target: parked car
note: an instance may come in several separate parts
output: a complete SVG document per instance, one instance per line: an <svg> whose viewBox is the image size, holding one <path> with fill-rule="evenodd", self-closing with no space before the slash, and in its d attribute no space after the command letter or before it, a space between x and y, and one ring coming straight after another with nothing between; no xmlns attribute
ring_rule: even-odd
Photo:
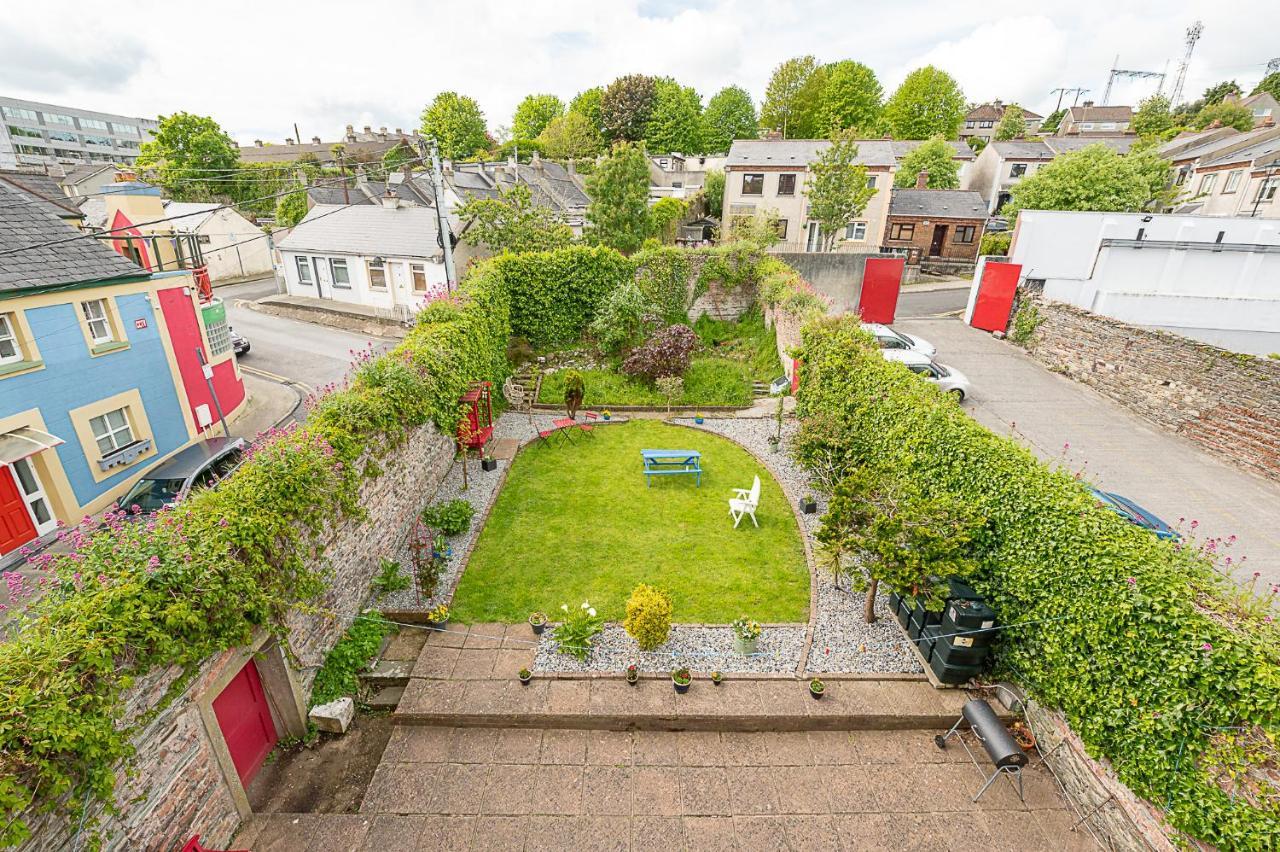
<svg viewBox="0 0 1280 852"><path fill-rule="evenodd" d="M1171 527L1166 522L1133 501L1121 495L1091 487L1091 492L1103 506L1113 511L1126 521L1154 533L1159 539L1178 541L1182 538L1181 534Z"/></svg>
<svg viewBox="0 0 1280 852"><path fill-rule="evenodd" d="M937 362L928 356L912 351L885 349L881 354L888 360L904 364L910 370L937 384L943 391L955 395L958 401L962 401L972 392L969 380L957 369Z"/></svg>
<svg viewBox="0 0 1280 852"><path fill-rule="evenodd" d="M229 333L235 355L241 356L249 352L251 347L249 340L236 332L234 328L230 328Z"/></svg>
<svg viewBox="0 0 1280 852"><path fill-rule="evenodd" d="M140 507L140 516L150 515L169 505L175 504L186 498L194 489L214 486L242 464L246 443L242 438L211 437L182 450L148 470L116 505L129 513L134 505Z"/></svg>
<svg viewBox="0 0 1280 852"><path fill-rule="evenodd" d="M862 323L861 328L873 335L881 349L913 351L929 357L936 355L936 347L922 338L897 331L886 325L875 323Z"/></svg>

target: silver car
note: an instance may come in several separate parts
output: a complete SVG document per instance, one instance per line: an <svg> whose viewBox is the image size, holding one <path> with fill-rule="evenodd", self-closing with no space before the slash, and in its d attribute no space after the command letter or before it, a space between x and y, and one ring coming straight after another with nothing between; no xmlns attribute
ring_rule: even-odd
<svg viewBox="0 0 1280 852"><path fill-rule="evenodd" d="M931 358L916 352L897 350L883 350L882 354L886 360L904 364L908 369L937 384L942 390L955 396L958 401L962 401L970 394L971 388L969 381L961 372L954 368L937 362Z"/></svg>
<svg viewBox="0 0 1280 852"><path fill-rule="evenodd" d="M919 353L928 357L933 357L937 351L935 346L922 338L897 331L886 325L875 323L861 323L862 329L873 335L881 349L888 351L910 351Z"/></svg>

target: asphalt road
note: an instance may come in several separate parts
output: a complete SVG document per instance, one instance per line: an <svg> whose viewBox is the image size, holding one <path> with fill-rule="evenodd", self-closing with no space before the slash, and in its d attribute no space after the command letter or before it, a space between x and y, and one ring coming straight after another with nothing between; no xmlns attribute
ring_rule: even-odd
<svg viewBox="0 0 1280 852"><path fill-rule="evenodd" d="M376 351L385 351L391 344L388 340L354 334L334 328L264 314L235 304L237 300L253 300L276 293L274 279L266 278L218 288L215 293L226 302L230 324L251 342L251 351L238 360L243 367L263 371L301 383L313 390L341 381L346 375L354 353L373 345Z"/></svg>
<svg viewBox="0 0 1280 852"><path fill-rule="evenodd" d="M970 286L966 283L960 287L919 291L909 286L902 289L899 296L896 314L898 319L905 319L938 316L965 309Z"/></svg>

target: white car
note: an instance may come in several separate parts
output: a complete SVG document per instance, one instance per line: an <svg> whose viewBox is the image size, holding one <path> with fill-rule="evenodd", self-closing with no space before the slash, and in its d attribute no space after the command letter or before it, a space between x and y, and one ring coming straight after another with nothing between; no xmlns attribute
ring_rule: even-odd
<svg viewBox="0 0 1280 852"><path fill-rule="evenodd" d="M861 323L862 329L873 335L881 349L889 351L908 351L917 352L928 357L936 355L936 347L924 339L896 331L890 327L879 323Z"/></svg>
<svg viewBox="0 0 1280 852"><path fill-rule="evenodd" d="M882 354L887 360L904 364L908 369L935 383L944 391L955 395L958 401L962 401L970 394L971 388L969 381L961 372L952 367L938 363L931 358L917 352L898 350L882 350Z"/></svg>

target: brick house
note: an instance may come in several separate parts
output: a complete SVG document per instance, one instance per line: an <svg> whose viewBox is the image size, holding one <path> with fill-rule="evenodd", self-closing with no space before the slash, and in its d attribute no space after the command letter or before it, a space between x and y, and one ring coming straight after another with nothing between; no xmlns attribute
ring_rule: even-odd
<svg viewBox="0 0 1280 852"><path fill-rule="evenodd" d="M933 190L922 188L927 174L922 172L915 189L892 189L885 235L882 244L885 250L907 250L910 264L933 260L958 261L971 264L976 259L987 216L987 205L975 190Z"/></svg>
<svg viewBox="0 0 1280 852"><path fill-rule="evenodd" d="M1083 104L1069 108L1064 115L1055 135L1060 136L1083 135L1110 135L1129 132L1134 110L1129 106L1097 106L1091 101L1085 101Z"/></svg>
<svg viewBox="0 0 1280 852"><path fill-rule="evenodd" d="M981 104L970 109L964 118L964 123L959 133L960 141L967 142L972 137L982 138L984 144L990 142L994 135L996 125L1004 115L1006 105L998 99L990 103ZM1026 125L1026 134L1038 133L1044 117L1023 107L1023 115Z"/></svg>

